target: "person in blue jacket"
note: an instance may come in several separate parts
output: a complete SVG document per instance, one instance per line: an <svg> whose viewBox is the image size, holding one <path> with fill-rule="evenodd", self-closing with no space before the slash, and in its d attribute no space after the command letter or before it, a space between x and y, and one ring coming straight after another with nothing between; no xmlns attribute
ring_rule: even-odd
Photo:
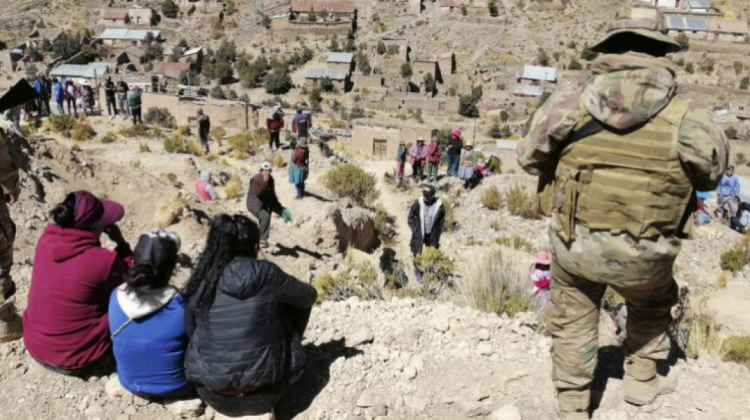
<svg viewBox="0 0 750 420"><path fill-rule="evenodd" d="M65 91L63 85L57 78L52 78L52 90L53 96L57 107L58 115L65 115L63 104L64 106L65 95Z"/></svg>
<svg viewBox="0 0 750 420"><path fill-rule="evenodd" d="M45 76L38 76L33 86L38 96L38 101L39 115L43 115L46 106L47 115L52 114L49 105L49 95L48 86L49 82L47 81Z"/></svg>
<svg viewBox="0 0 750 420"><path fill-rule="evenodd" d="M125 283L113 291L109 305L109 324L119 379L123 387L134 394L146 399L180 399L194 397L195 387L186 380L184 369L184 359L188 341L184 322L185 314L183 297L175 287L168 285L176 265L181 240L175 233L157 229L141 236L133 254L134 264Z"/></svg>
<svg viewBox="0 0 750 420"><path fill-rule="evenodd" d="M717 188L718 203L719 209L723 212L724 209L728 210L727 218L735 216L738 210L740 191L740 185L739 178L734 175L734 165L728 165L726 171Z"/></svg>

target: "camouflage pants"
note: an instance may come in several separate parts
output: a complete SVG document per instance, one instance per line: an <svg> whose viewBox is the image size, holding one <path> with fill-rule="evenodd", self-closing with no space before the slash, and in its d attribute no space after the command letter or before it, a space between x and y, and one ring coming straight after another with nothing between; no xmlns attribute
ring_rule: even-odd
<svg viewBox="0 0 750 420"><path fill-rule="evenodd" d="M7 292L11 286L12 282L10 273L13 262L13 248L16 232L16 228L11 218L7 204L4 200L0 199L0 292L4 292ZM4 303L4 297L0 294L0 304Z"/></svg>
<svg viewBox="0 0 750 420"><path fill-rule="evenodd" d="M592 381L597 361L600 305L607 286L607 279L589 279L568 272L553 260L552 271L551 299L546 312L548 329L553 338L553 382L558 390L587 388ZM633 357L655 360L662 360L668 357L670 346L667 330L671 318L670 309L677 301L678 287L673 278L671 265L668 270L656 272L650 278L628 284L609 285L626 299L628 314L626 351Z"/></svg>

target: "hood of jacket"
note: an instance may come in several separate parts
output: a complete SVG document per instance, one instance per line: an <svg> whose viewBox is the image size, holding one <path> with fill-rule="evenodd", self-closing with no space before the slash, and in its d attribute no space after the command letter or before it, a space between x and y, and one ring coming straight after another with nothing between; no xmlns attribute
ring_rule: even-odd
<svg viewBox="0 0 750 420"><path fill-rule="evenodd" d="M51 248L52 257L55 262L61 263L81 255L88 250L92 248L100 248L101 244L99 238L94 232L74 229L65 229L52 224L47 226L44 233L44 240Z"/></svg>
<svg viewBox="0 0 750 420"><path fill-rule="evenodd" d="M147 316L156 312L167 305L178 293L177 289L171 286L162 288L147 288L143 290L136 291L128 290L124 284L117 288L117 301L124 314L131 319L138 319Z"/></svg>
<svg viewBox="0 0 750 420"><path fill-rule="evenodd" d="M268 273L268 262L254 259L247 257L236 257L225 269L218 286L218 289L225 294L237 299L243 300L255 296L261 289L265 281L266 274Z"/></svg>
<svg viewBox="0 0 750 420"><path fill-rule="evenodd" d="M582 104L591 116L606 126L619 130L624 130L641 124L649 120L667 106L676 93L676 84L675 80L676 70L673 64L665 58L658 58L643 54L632 52L620 55L609 54L601 56L592 63L593 78L584 88L581 95Z"/></svg>

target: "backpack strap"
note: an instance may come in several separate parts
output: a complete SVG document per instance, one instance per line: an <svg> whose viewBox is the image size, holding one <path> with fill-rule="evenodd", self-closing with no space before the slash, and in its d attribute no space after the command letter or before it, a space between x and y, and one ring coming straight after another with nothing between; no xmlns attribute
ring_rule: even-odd
<svg viewBox="0 0 750 420"><path fill-rule="evenodd" d="M133 318L128 318L126 321L111 334L110 339L112 340L124 330L127 326L133 322Z"/></svg>

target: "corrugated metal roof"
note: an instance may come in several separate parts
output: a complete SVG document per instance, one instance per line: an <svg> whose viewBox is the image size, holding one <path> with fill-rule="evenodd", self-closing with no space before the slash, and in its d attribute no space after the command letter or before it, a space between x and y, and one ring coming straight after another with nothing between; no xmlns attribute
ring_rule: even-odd
<svg viewBox="0 0 750 420"><path fill-rule="evenodd" d="M708 24L706 18L702 17L694 16L669 15L665 17L665 25L667 30L689 31L702 32L708 31Z"/></svg>
<svg viewBox="0 0 750 420"><path fill-rule="evenodd" d="M522 79L526 79L533 80L555 82L556 80L556 68L536 66L526 65L520 69L518 77Z"/></svg>
<svg viewBox="0 0 750 420"><path fill-rule="evenodd" d="M345 63L347 64L352 62L354 57L354 53L338 52L332 52L328 54L327 63Z"/></svg>
<svg viewBox="0 0 750 420"><path fill-rule="evenodd" d="M538 97L543 95L543 91L542 87L538 86L528 85L521 85L516 87L514 91L514 95L521 96L529 96Z"/></svg>
<svg viewBox="0 0 750 420"><path fill-rule="evenodd" d="M86 65L63 64L54 69L50 72L50 76L61 76L84 78L92 79L96 77L101 77L109 71L110 65L107 63L90 63Z"/></svg>
<svg viewBox="0 0 750 420"><path fill-rule="evenodd" d="M307 70L306 77L308 79L322 79L327 77L332 80L336 80L341 81L346 80L348 75L347 71L343 70L328 69L316 68L312 68Z"/></svg>
<svg viewBox="0 0 750 420"><path fill-rule="evenodd" d="M201 52L202 51L202 47L197 47L186 51L183 53L183 57L197 54Z"/></svg>
<svg viewBox="0 0 750 420"><path fill-rule="evenodd" d="M293 12L306 13L312 12L317 13L325 11L329 13L354 13L356 9L355 3L351 1L339 0L293 0L292 2L291 9Z"/></svg>
<svg viewBox="0 0 750 420"><path fill-rule="evenodd" d="M711 6L710 5L708 0L689 0L688 2L691 9L707 9Z"/></svg>
<svg viewBox="0 0 750 420"><path fill-rule="evenodd" d="M504 150L516 150L519 142L515 140L505 139L500 139L496 140L496 148Z"/></svg>
<svg viewBox="0 0 750 420"><path fill-rule="evenodd" d="M149 33L153 34L154 38L158 38L162 32L158 30L128 29L127 28L105 28L98 38L100 39L123 40L132 40L143 41L147 39Z"/></svg>

